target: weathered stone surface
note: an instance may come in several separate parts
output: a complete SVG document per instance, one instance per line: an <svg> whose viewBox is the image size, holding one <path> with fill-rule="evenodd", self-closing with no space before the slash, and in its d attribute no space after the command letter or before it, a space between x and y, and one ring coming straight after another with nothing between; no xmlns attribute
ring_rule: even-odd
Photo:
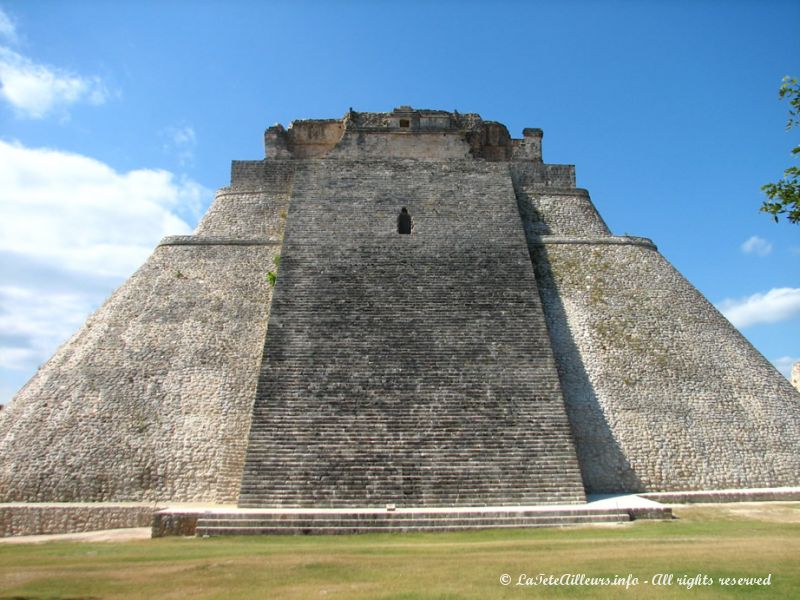
<svg viewBox="0 0 800 600"><path fill-rule="evenodd" d="M172 536L195 536L198 520L202 513L199 511L166 510L152 514L151 533L151 538L156 538Z"/></svg>
<svg viewBox="0 0 800 600"><path fill-rule="evenodd" d="M593 237L610 236L610 231L594 207L586 190L574 188L558 188L553 186L517 185L516 190L520 213L529 238L544 235Z"/></svg>
<svg viewBox="0 0 800 600"><path fill-rule="evenodd" d="M547 236L533 240L537 277L585 480L587 491L646 491L796 485L800 471L800 396L763 356L653 248L634 239L629 243L549 243Z"/></svg>

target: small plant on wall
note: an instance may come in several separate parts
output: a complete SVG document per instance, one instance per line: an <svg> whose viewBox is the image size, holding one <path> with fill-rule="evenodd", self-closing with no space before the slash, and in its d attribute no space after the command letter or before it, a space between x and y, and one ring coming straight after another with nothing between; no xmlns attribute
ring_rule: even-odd
<svg viewBox="0 0 800 600"><path fill-rule="evenodd" d="M280 263L280 255L276 255L273 259L275 265L276 271L269 271L267 274L267 280L269 281L270 285L274 287L277 279L277 271L279 267Z"/></svg>

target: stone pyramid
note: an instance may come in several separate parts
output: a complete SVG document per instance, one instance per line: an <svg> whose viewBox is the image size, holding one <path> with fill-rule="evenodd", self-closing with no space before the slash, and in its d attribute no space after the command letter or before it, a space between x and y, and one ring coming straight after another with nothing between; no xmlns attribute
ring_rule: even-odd
<svg viewBox="0 0 800 600"><path fill-rule="evenodd" d="M244 507L476 506L583 503L586 493L659 491L800 485L800 395L666 259L649 239L612 235L584 190L575 187L574 166L543 163L540 129L524 129L522 139L512 139L504 125L470 114L400 107L389 113L348 112L342 119L300 121L267 129L265 160L233 162L230 187L221 189L193 235L165 238L147 261L34 376L0 415L0 502L141 500L237 503ZM411 216L411 234L397 233L401 208Z"/></svg>

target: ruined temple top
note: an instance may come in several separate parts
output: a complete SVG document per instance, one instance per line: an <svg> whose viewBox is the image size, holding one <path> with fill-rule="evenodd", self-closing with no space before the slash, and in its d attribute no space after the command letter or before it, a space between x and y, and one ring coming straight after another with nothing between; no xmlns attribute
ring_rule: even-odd
<svg viewBox="0 0 800 600"><path fill-rule="evenodd" d="M313 119L293 121L287 129L278 123L265 131L265 149L267 159L342 158L413 158L438 160L473 158L495 161L519 160L542 162L541 143L543 134L541 129L527 128L523 130L523 138L517 139L511 137L505 125L499 122L483 120L477 113L462 113L400 106L389 112L358 112L350 108L341 119Z"/></svg>

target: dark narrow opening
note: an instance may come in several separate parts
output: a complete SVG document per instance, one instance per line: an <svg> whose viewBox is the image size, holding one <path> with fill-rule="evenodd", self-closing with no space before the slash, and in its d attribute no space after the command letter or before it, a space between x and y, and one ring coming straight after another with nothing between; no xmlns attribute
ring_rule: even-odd
<svg viewBox="0 0 800 600"><path fill-rule="evenodd" d="M406 128L410 127L410 120L406 119L400 119L399 122L399 126L402 128Z"/></svg>
<svg viewBox="0 0 800 600"><path fill-rule="evenodd" d="M411 217L406 208L403 207L398 217L397 222L397 228L399 234L410 234L412 226Z"/></svg>

